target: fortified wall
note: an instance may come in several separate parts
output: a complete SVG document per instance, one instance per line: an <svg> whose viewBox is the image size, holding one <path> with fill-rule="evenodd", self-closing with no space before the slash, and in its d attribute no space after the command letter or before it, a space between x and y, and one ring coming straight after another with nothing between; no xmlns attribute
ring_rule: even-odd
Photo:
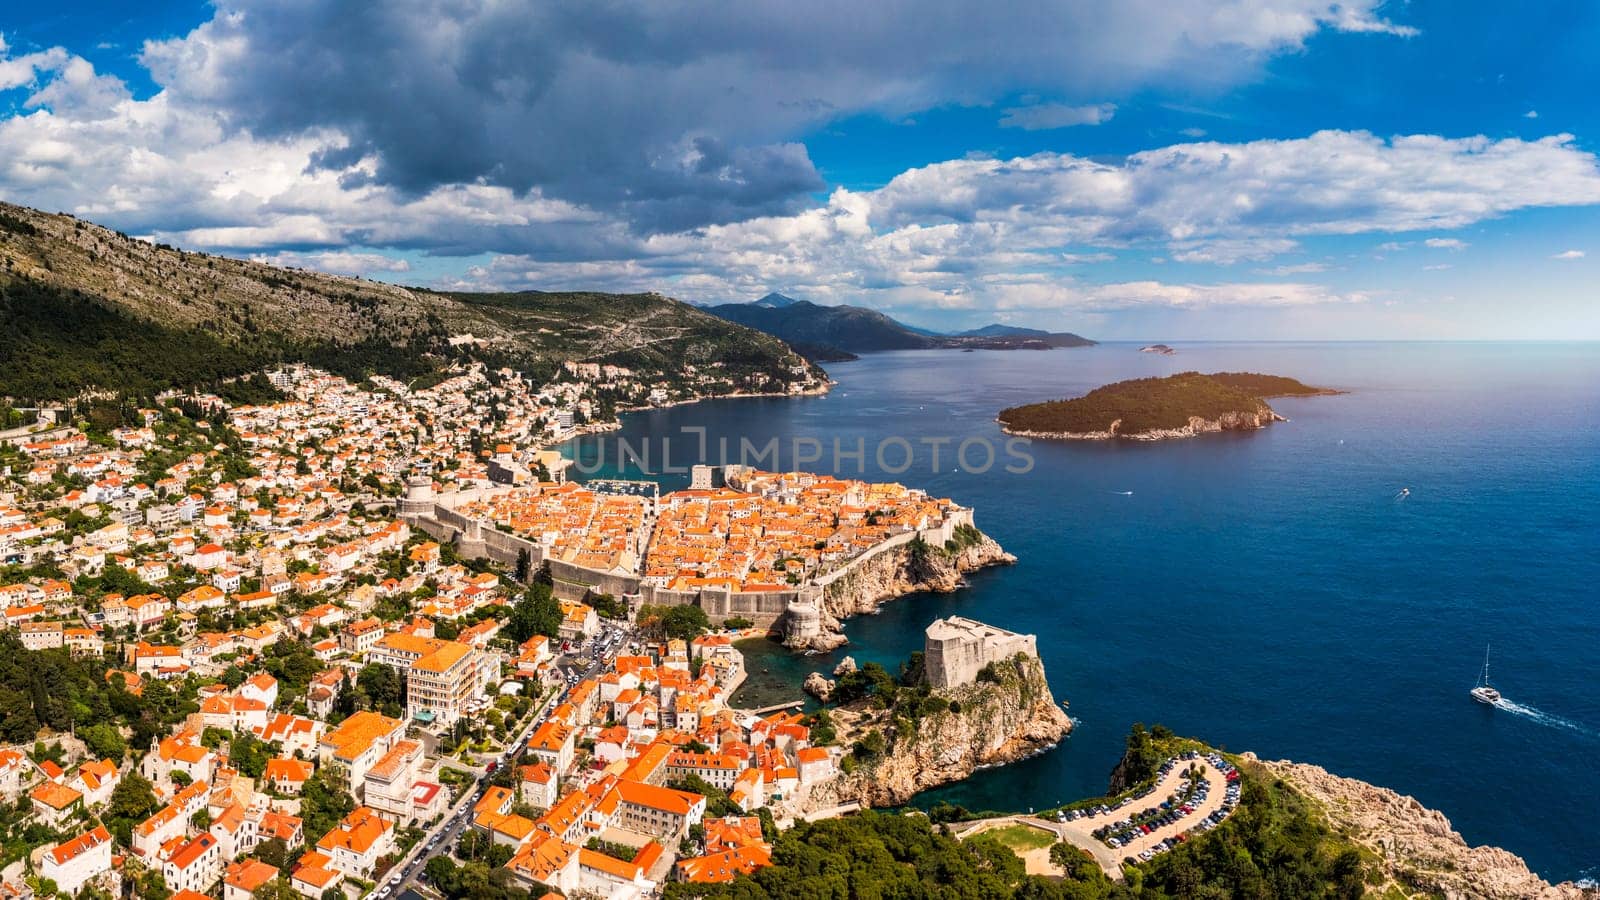
<svg viewBox="0 0 1600 900"><path fill-rule="evenodd" d="M809 635L819 634L823 592L833 583L880 554L920 538L937 546L949 541L957 526L974 524L971 509L957 509L936 527L895 535L837 569L818 577L815 584L780 591L740 592L711 587L687 593L644 583L638 575L594 570L557 559L547 559L545 546L459 512L457 508L512 489L503 487L474 489L437 495L430 478L418 476L407 480L407 490L396 506L400 517L440 542L451 544L465 558L487 558L511 567L525 551L534 567L548 563L556 597L580 601L588 591L620 597L638 597L641 603L652 605L699 605L713 621L734 617L749 618L759 626L771 626L788 619L787 631Z"/></svg>
<svg viewBox="0 0 1600 900"><path fill-rule="evenodd" d="M924 664L927 680L934 689L942 689L972 682L987 664L1012 659L1018 652L1037 659L1036 636L1020 634L963 617L936 619L925 631Z"/></svg>

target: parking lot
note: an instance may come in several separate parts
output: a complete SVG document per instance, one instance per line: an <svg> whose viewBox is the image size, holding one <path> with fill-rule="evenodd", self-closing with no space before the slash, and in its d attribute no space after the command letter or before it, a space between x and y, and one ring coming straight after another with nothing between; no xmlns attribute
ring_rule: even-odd
<svg viewBox="0 0 1600 900"><path fill-rule="evenodd" d="M1163 764L1153 785L1110 805L1066 812L1056 818L1061 829L1081 839L1072 842L1082 845L1086 839L1111 850L1118 858L1144 861L1220 824L1236 808L1239 798L1238 771L1219 755L1189 751Z"/></svg>

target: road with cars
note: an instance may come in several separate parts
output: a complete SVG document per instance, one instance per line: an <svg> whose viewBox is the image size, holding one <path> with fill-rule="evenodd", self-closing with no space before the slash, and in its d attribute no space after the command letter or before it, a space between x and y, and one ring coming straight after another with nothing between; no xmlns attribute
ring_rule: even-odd
<svg viewBox="0 0 1600 900"><path fill-rule="evenodd" d="M625 647L634 639L634 631L629 625L602 621L601 629L594 636L564 652L557 660L556 667L562 678L562 685L544 701L524 728L507 745L508 749L480 773L472 789L465 792L441 821L432 827L391 871L374 896L383 900L426 882L424 871L427 861L438 854L453 852L462 833L471 826L473 807L486 791L493 774L500 766L513 767L518 765L533 732L543 723L554 706L565 700L572 687L583 679L595 676Z"/></svg>

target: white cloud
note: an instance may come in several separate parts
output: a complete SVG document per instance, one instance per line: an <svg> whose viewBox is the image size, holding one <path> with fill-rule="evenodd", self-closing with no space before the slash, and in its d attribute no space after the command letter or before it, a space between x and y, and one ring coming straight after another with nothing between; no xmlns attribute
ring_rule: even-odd
<svg viewBox="0 0 1600 900"><path fill-rule="evenodd" d="M1030 131L1055 129L1081 125L1098 125L1110 120L1114 115L1117 107L1110 103L1085 106L1073 106L1056 103L1046 103L1027 106L1007 108L998 123L1001 128L1019 128Z"/></svg>
<svg viewBox="0 0 1600 900"><path fill-rule="evenodd" d="M1422 267L1424 271L1434 271L1447 270L1454 267L1450 264L1430 264Z"/></svg>
<svg viewBox="0 0 1600 900"><path fill-rule="evenodd" d="M1537 119L1539 116L1538 111L1529 109L1529 111L1524 114L1524 117L1528 119Z"/></svg>
<svg viewBox="0 0 1600 900"><path fill-rule="evenodd" d="M1328 265L1320 262L1305 262L1305 263L1281 265L1269 268L1255 270L1257 274L1262 274L1280 277L1289 275L1321 273L1328 270Z"/></svg>
<svg viewBox="0 0 1600 900"><path fill-rule="evenodd" d="M1469 246L1468 243L1458 239L1450 238L1429 238L1424 241L1424 245L1429 248L1436 249L1461 250Z"/></svg>
<svg viewBox="0 0 1600 900"><path fill-rule="evenodd" d="M1221 239L1174 242L1171 246L1173 250L1172 258L1180 262L1228 265L1243 261L1256 261L1263 260L1297 249L1297 241L1279 238L1257 237L1253 238Z"/></svg>
<svg viewBox="0 0 1600 900"><path fill-rule="evenodd" d="M1197 127L1188 127L1181 129L1179 133L1184 136L1197 139L1205 137L1208 133L1205 129Z"/></svg>
<svg viewBox="0 0 1600 900"><path fill-rule="evenodd" d="M376 273L388 274L409 272L411 268L409 261L377 253L367 253L340 251L309 253L287 251L274 254L257 254L252 257L255 261L277 266L310 269L333 274L348 275L370 275Z"/></svg>
<svg viewBox="0 0 1600 900"><path fill-rule="evenodd" d="M1581 259L1585 257L1585 252L1581 250L1570 249L1552 255L1552 259L1568 261Z"/></svg>

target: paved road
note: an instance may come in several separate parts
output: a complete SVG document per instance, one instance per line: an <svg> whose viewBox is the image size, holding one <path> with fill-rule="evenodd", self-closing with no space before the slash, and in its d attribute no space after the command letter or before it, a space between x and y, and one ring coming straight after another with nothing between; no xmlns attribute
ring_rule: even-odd
<svg viewBox="0 0 1600 900"><path fill-rule="evenodd" d="M471 825L471 808L488 787L489 773L468 766L479 776L474 786L463 794L442 820L421 839L408 855L393 868L385 882L377 890L377 898L389 898L415 886L429 859L436 855L452 853L460 836ZM570 665L557 664L564 671L577 672L579 680L598 674L636 636L631 628L604 623L602 629L588 646L597 648L603 638L620 634L620 638L612 642L608 651L587 656L580 654L569 656ZM510 767L518 765L533 731L544 722L550 710L565 699L571 687L564 685L544 701L528 723L509 745L513 750L503 765ZM463 766L458 760L451 765Z"/></svg>

